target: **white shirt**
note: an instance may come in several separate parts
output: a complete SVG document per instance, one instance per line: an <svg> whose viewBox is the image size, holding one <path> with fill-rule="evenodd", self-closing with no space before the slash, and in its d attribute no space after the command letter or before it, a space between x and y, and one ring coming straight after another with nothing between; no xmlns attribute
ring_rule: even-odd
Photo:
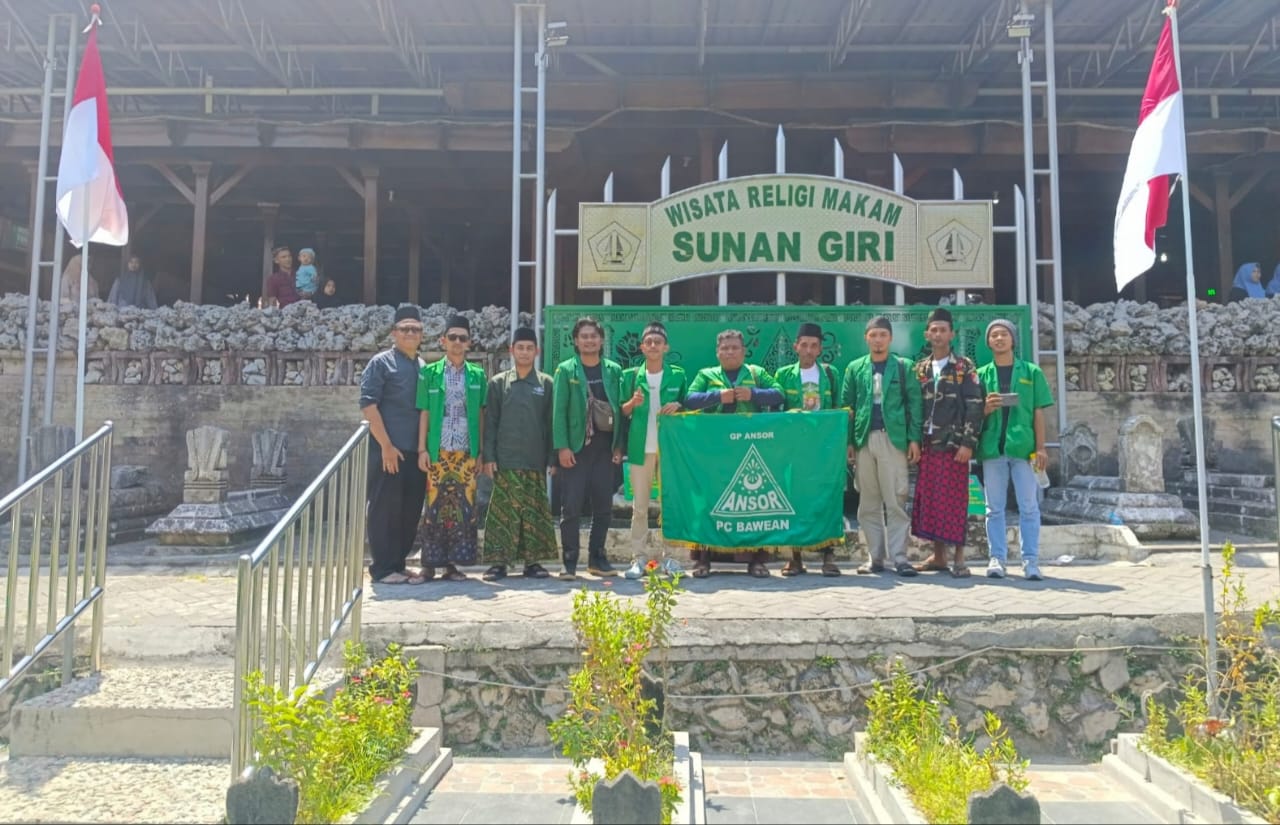
<svg viewBox="0 0 1280 825"><path fill-rule="evenodd" d="M660 394L663 372L652 373L646 371L646 379L648 387L648 413L646 443L646 452L656 453L658 448L657 417L658 411L662 403Z"/></svg>
<svg viewBox="0 0 1280 825"><path fill-rule="evenodd" d="M800 373L802 408L806 410L815 410L821 408L820 387L820 367L815 363L811 368L801 368Z"/></svg>

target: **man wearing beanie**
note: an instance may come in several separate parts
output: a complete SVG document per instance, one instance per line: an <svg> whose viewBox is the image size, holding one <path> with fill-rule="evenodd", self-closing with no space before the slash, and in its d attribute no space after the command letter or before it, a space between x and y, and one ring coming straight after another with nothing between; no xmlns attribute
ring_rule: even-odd
<svg viewBox="0 0 1280 825"><path fill-rule="evenodd" d="M405 305L396 310L392 332L393 346L370 359L362 372L359 404L364 418L369 422L371 440L368 457L367 506L367 533L372 559L369 570L373 582L391 584L421 584L424 580L419 574L407 572L405 561L412 549L426 490L426 476L419 468L417 449L418 412L416 402L421 360L418 356L423 330L420 312L417 306Z"/></svg>
<svg viewBox="0 0 1280 825"><path fill-rule="evenodd" d="M436 567L445 566L441 577L447 581L464 581L467 577L457 567L476 563L478 553L478 514L476 510L477 473L481 464L482 423L481 412L486 403L487 383L482 365L466 361L465 356L470 344L470 321L463 315L454 315L448 319L440 341L445 357L422 368L418 391L417 406L420 411L418 437L419 466L429 479L426 500L419 536L422 545L423 575L428 579L433 578Z"/></svg>
<svg viewBox="0 0 1280 825"><path fill-rule="evenodd" d="M932 558L916 569L936 571L949 569L953 578L967 577L971 574L962 557L967 530L969 465L984 423L984 393L977 377L976 367L970 359L953 351L954 329L951 311L940 306L929 314L925 333L932 352L916 363L912 374L922 393L923 441L911 517L913 535L933 543ZM947 545L955 547L954 561L948 569Z"/></svg>
<svg viewBox="0 0 1280 825"><path fill-rule="evenodd" d="M870 560L856 571L862 575L883 572L888 558L899 576L909 577L917 574L906 555L909 521L905 509L909 482L908 467L919 460L922 427L920 385L911 378L909 362L888 351L892 341L892 325L885 316L877 316L868 322L865 333L869 354L853 361L846 367L841 395L841 406L851 409L850 441L847 460L853 466L860 497L858 520L867 542Z"/></svg>
<svg viewBox="0 0 1280 825"><path fill-rule="evenodd" d="M800 324L794 346L799 361L777 369L775 378L783 394L783 410L815 411L835 408L840 387L838 378L830 365L817 362L822 353L823 332L819 324L808 322ZM821 550L823 555L822 574L828 577L840 576L840 570L834 559L834 548L844 544L843 538L822 546L808 549ZM781 570L783 576L792 576L806 573L800 549L792 548L792 559Z"/></svg>
<svg viewBox="0 0 1280 825"><path fill-rule="evenodd" d="M1046 467L1044 409L1055 403L1042 370L1036 364L1016 358L1017 329L1010 320L996 319L988 325L985 338L994 360L978 369L978 376L985 392L985 421L977 451L983 466L984 492L987 510L986 529L990 553L987 577L1004 578L1007 561L1006 503L1009 485L1012 481L1019 512L1019 532L1024 577L1038 582L1042 577L1038 564L1040 525L1038 472Z"/></svg>
<svg viewBox="0 0 1280 825"><path fill-rule="evenodd" d="M554 472L555 456L551 445L552 377L533 368L539 351L535 330L522 326L515 331L510 349L512 368L489 379L484 428L484 470L495 480L485 522L484 558L490 566L482 577L489 582L505 578L509 564L522 563L524 578L546 578L550 575L538 560L553 558L558 552L546 488L546 471Z"/></svg>
<svg viewBox="0 0 1280 825"><path fill-rule="evenodd" d="M633 555L632 565L622 574L629 580L643 578L648 559L646 548L649 535L649 508L652 485L658 470L658 416L672 414L681 410L688 386L687 374L681 367L664 363L669 346L665 325L655 321L647 325L641 335L640 347L645 359L643 364L622 371L619 398L624 400L620 407L626 426L624 441L627 467L633 496L630 538ZM664 555L661 563L662 571L670 575L684 572L677 561Z"/></svg>

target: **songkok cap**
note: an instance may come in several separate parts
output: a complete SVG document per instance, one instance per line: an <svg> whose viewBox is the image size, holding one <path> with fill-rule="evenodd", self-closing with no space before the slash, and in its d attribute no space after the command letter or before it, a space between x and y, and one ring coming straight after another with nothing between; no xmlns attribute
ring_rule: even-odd
<svg viewBox="0 0 1280 825"><path fill-rule="evenodd" d="M799 327L797 338L806 337L814 337L822 340L823 334L820 325L809 322L803 322Z"/></svg>
<svg viewBox="0 0 1280 825"><path fill-rule="evenodd" d="M535 331L531 328L523 326L516 329L512 337L512 346L516 343L525 341L532 342L537 345L537 336Z"/></svg>
<svg viewBox="0 0 1280 825"><path fill-rule="evenodd" d="M460 328L465 330L470 334L470 321L465 315L456 314L449 317L445 326L445 330L456 328Z"/></svg>
<svg viewBox="0 0 1280 825"><path fill-rule="evenodd" d="M953 318L952 314L946 307L938 307L931 311L927 318L926 326L935 322L945 322L950 326L954 327Z"/></svg>
<svg viewBox="0 0 1280 825"><path fill-rule="evenodd" d="M878 315L869 320L866 325L865 331L868 332L874 329L882 329L892 333L892 325L888 318L882 315Z"/></svg>
<svg viewBox="0 0 1280 825"><path fill-rule="evenodd" d="M669 340L665 326L658 321L648 323L644 329L641 336L641 340L652 334L662 337L664 341Z"/></svg>
<svg viewBox="0 0 1280 825"><path fill-rule="evenodd" d="M1017 346L1017 338L1018 334L1017 329L1013 322L1003 318L993 320L987 325L985 337L989 339L989 335L994 328L999 327L1005 328L1008 332L1014 345Z"/></svg>
<svg viewBox="0 0 1280 825"><path fill-rule="evenodd" d="M405 304L397 308L394 318L394 323L398 323L404 320L412 320L421 323L422 321L420 309L417 305Z"/></svg>

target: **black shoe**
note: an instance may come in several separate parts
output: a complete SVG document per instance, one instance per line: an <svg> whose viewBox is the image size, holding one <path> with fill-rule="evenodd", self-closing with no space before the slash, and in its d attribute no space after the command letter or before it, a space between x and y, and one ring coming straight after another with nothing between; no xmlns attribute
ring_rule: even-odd
<svg viewBox="0 0 1280 825"><path fill-rule="evenodd" d="M601 560L588 565L588 572L598 577L613 577L618 575L618 571L606 560Z"/></svg>
<svg viewBox="0 0 1280 825"><path fill-rule="evenodd" d="M895 570L900 577L914 577L918 575L918 572L912 564L905 562L896 565Z"/></svg>

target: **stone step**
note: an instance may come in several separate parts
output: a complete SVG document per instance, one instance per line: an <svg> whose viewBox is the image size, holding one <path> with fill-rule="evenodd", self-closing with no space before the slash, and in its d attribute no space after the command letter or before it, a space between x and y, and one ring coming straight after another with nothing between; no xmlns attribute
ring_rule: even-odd
<svg viewBox="0 0 1280 825"><path fill-rule="evenodd" d="M1122 492L1121 481L1120 477L1103 476L1077 475L1069 480L1067 487L1092 490Z"/></svg>
<svg viewBox="0 0 1280 825"><path fill-rule="evenodd" d="M1210 499L1227 499L1265 504L1270 507L1274 507L1276 500L1276 490L1268 488L1208 485L1207 490ZM1198 496L1198 486L1193 483L1179 482L1168 486L1169 492L1177 494L1185 500L1189 498L1194 501Z"/></svg>
<svg viewBox="0 0 1280 825"><path fill-rule="evenodd" d="M1107 505L1118 509L1127 507L1146 508L1176 508L1182 506L1181 498L1171 493L1133 493L1069 487L1050 488L1046 493L1045 498L1046 502L1052 501L1068 503Z"/></svg>
<svg viewBox="0 0 1280 825"><path fill-rule="evenodd" d="M1275 476L1263 474L1245 474L1210 471L1207 480L1210 485L1263 488L1275 488ZM1183 468L1183 481L1190 484L1194 487L1197 482L1197 471L1193 468Z"/></svg>
<svg viewBox="0 0 1280 825"><path fill-rule="evenodd" d="M1242 534L1270 540L1275 540L1277 536L1277 523L1274 514L1269 514L1263 517L1248 515L1235 515L1211 512L1209 520L1212 528L1235 534Z"/></svg>

